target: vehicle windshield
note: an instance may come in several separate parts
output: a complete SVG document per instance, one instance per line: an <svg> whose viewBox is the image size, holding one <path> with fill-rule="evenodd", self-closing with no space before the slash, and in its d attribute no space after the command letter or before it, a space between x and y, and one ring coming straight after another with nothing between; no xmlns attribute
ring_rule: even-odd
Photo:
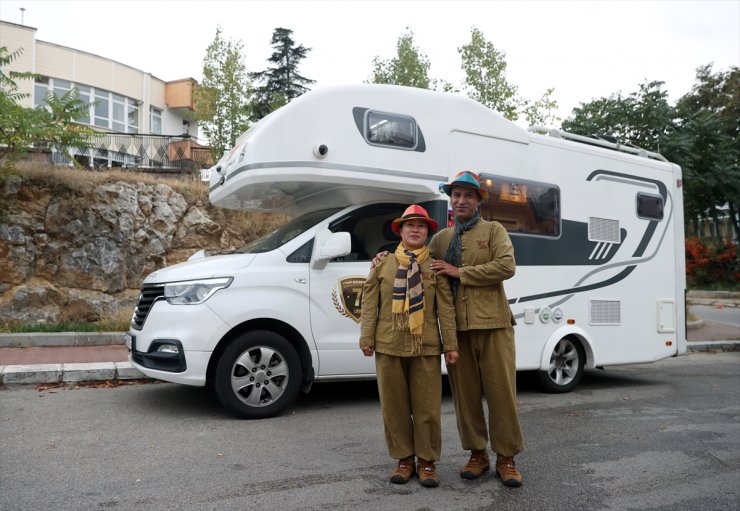
<svg viewBox="0 0 740 511"><path fill-rule="evenodd" d="M342 208L334 208L308 213L292 220L266 236L250 242L233 252L234 253L248 254L261 253L270 251L280 247L340 210Z"/></svg>

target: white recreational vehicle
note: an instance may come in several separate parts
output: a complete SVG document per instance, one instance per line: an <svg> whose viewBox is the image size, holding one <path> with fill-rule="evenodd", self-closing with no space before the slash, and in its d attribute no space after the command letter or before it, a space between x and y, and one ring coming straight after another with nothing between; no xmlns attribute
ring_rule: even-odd
<svg viewBox="0 0 740 511"><path fill-rule="evenodd" d="M517 369L538 371L546 391L563 392L576 386L585 368L654 361L686 352L683 214L680 168L654 153L598 139L539 129L526 131L468 98L403 87L360 85L311 91L253 125L211 171L210 200L224 208L288 212L294 218L286 225L228 255L201 257L156 271L146 278L127 339L133 365L151 377L192 385L212 384L223 406L238 417L269 417L287 408L301 389L308 390L314 381L374 378L374 362L358 349L361 290L372 256L399 243L389 226L410 202L421 203L444 226L447 222L448 201L437 186L462 169L478 171L491 197L482 207L483 217L501 222L508 230L515 248L517 274L504 284L517 322Z"/></svg>

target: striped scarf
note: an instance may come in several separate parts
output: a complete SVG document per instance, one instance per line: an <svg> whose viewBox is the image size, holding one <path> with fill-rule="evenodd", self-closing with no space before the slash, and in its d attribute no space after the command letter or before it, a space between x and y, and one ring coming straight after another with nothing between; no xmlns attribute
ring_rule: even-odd
<svg viewBox="0 0 740 511"><path fill-rule="evenodd" d="M461 235L474 227L481 218L478 210L473 217L462 223L455 219L454 234L449 244L447 252L444 258L446 262L460 268L462 261L462 248ZM459 278L449 277L449 281L453 297L453 301L456 300L458 286L460 281Z"/></svg>
<svg viewBox="0 0 740 511"><path fill-rule="evenodd" d="M402 330L408 328L411 333L414 346L412 353L420 352L423 338L424 312L424 294L423 281L420 264L425 262L429 257L429 252L426 246L413 251L406 250L401 242L394 253L399 265L394 281L392 301L392 312L394 320L394 330Z"/></svg>

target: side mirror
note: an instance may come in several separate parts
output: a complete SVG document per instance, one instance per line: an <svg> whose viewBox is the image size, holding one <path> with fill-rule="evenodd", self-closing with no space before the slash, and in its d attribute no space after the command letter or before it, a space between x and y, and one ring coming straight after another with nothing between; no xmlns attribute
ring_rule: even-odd
<svg viewBox="0 0 740 511"><path fill-rule="evenodd" d="M314 269L320 269L325 267L327 262L331 259L349 254L351 251L351 241L349 232L341 232L333 233L327 229L323 229L316 234L311 259L311 267Z"/></svg>

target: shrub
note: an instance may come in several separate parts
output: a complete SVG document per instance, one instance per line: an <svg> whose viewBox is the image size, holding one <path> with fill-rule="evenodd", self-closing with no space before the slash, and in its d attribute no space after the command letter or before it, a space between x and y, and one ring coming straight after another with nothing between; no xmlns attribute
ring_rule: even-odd
<svg viewBox="0 0 740 511"><path fill-rule="evenodd" d="M689 288L738 289L740 277L740 264L738 260L737 247L731 240L702 239L695 237L686 238L686 274Z"/></svg>

